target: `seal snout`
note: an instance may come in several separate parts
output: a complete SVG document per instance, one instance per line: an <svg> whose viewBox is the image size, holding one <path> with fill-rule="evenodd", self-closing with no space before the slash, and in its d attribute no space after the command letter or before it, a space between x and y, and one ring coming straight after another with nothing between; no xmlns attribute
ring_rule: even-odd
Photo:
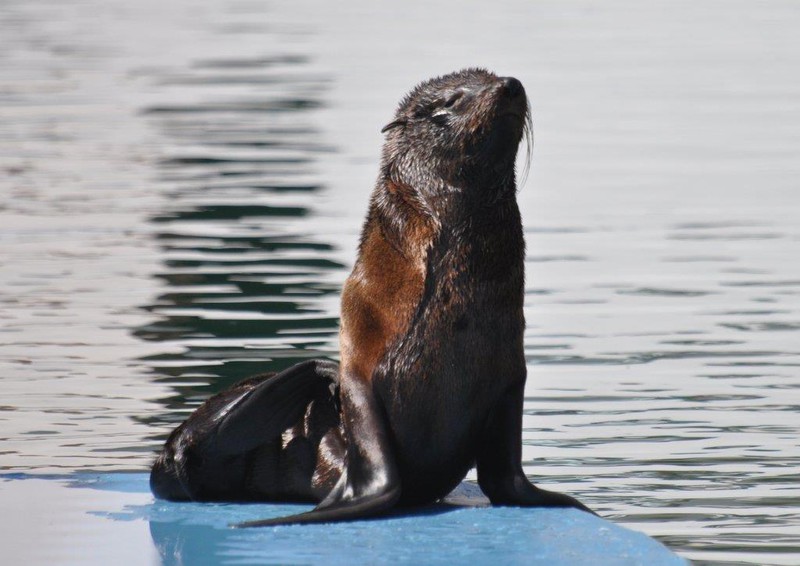
<svg viewBox="0 0 800 566"><path fill-rule="evenodd" d="M524 88L521 82L517 79L513 77L500 77L501 84L500 86L500 90L511 99L514 99L524 95Z"/></svg>
<svg viewBox="0 0 800 566"><path fill-rule="evenodd" d="M524 119L528 109L527 99L524 87L520 81L513 77L498 77L493 89L497 94L497 104L500 115L512 114Z"/></svg>

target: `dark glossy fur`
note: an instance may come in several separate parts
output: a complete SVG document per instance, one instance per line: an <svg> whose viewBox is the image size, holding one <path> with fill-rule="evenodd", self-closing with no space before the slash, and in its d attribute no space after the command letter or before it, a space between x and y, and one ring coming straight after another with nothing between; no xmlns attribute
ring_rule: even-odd
<svg viewBox="0 0 800 566"><path fill-rule="evenodd" d="M320 501L315 510L295 516L248 523L244 526L348 520L375 515L401 504L425 504L445 496L477 464L480 487L494 504L585 507L570 496L540 490L528 482L521 468L521 426L526 367L523 351L524 241L516 194L514 159L529 120L525 91L516 79L499 77L481 69L470 69L421 83L404 99L387 131L380 173L362 234L359 257L342 293L341 359L337 384L331 364L307 362L272 377L243 383L211 399L171 435L150 477L155 495L171 499L291 499Z"/></svg>
<svg viewBox="0 0 800 566"><path fill-rule="evenodd" d="M150 482L153 493L160 498L175 500L218 501L300 501L317 502L329 492L340 476L346 447L341 439L338 399L337 365L331 362L311 360L295 366L279 374L265 374L249 378L210 398L171 434L153 466Z"/></svg>

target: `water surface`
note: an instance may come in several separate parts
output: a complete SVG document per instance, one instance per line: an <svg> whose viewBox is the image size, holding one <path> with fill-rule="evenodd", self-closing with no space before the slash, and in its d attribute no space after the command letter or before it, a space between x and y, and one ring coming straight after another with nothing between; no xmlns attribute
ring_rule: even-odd
<svg viewBox="0 0 800 566"><path fill-rule="evenodd" d="M800 74L800 12L792 2L670 2L666 3L506 2L491 6L311 2L266 6L253 2L9 1L0 8L0 361L2 380L0 469L13 471L144 470L167 432L208 395L251 373L281 368L308 357L337 357L338 292L348 272L377 166L381 135L401 95L419 79L479 64L523 80L532 102L536 138L531 173L519 196L527 235L526 352L529 364L523 447L526 473L546 485L575 494L609 519L647 532L698 563L795 564L800 560L798 467L800 236Z"/></svg>

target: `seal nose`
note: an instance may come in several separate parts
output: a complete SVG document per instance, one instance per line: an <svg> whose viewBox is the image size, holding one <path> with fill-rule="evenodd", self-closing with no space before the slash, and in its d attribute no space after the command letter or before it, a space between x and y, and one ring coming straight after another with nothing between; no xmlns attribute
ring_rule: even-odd
<svg viewBox="0 0 800 566"><path fill-rule="evenodd" d="M511 99L516 98L524 93L524 88L521 82L517 79L513 77L500 77L502 84L502 89Z"/></svg>

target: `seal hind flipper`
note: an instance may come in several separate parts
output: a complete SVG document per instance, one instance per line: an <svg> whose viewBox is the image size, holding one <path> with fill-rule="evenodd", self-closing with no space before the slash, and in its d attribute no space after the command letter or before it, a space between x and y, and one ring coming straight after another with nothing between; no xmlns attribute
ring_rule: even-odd
<svg viewBox="0 0 800 566"><path fill-rule="evenodd" d="M282 478L277 465L283 432L302 420L311 403L319 400L334 405L338 380L338 364L322 360L310 360L295 365L277 374L264 374L246 379L210 398L171 434L153 465L150 478L151 491L159 498L173 500L243 500L264 499L264 490L280 493L286 482L297 478ZM297 470L296 477L300 477L303 471Z"/></svg>
<svg viewBox="0 0 800 566"><path fill-rule="evenodd" d="M309 399L319 395L325 395L327 390L331 394L338 381L338 364L323 360L308 360L291 367L262 382L230 405L225 414L219 416L219 426L213 438L213 446L222 453L246 451L253 448L265 438L278 435L301 418L306 409Z"/></svg>
<svg viewBox="0 0 800 566"><path fill-rule="evenodd" d="M368 518L378 515L394 507L401 495L401 482L394 456L391 449L385 414L368 381L350 375L348 391L341 393L342 413L349 429L346 466L337 483L325 499L312 511L291 516L252 521L231 525L238 528L345 521Z"/></svg>

